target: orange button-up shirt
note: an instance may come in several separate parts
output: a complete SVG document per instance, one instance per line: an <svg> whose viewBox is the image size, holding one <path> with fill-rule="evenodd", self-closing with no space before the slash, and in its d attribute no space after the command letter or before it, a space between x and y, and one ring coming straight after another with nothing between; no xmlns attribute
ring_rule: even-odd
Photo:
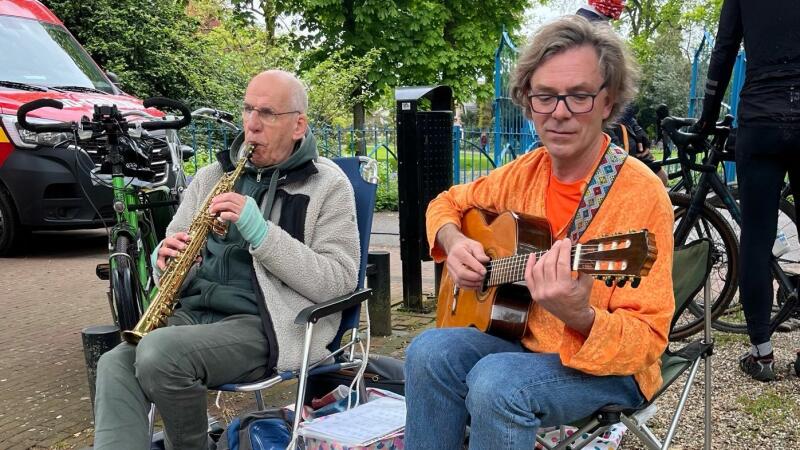
<svg viewBox="0 0 800 450"><path fill-rule="evenodd" d="M643 395L649 400L661 386L660 358L668 343L669 328L674 309L672 283L673 209L661 181L641 161L628 157L594 219L581 237L581 242L605 235L632 230L647 229L654 234L658 253L654 265L638 287L607 287L603 282L595 281L589 299L591 307L595 310L595 320L588 336L571 329L535 302L528 317L528 328L521 343L530 351L558 353L564 365L592 375L633 375ZM460 224L462 215L469 209L475 207L495 212L513 211L547 218L546 195L551 174L551 159L545 148L539 148L469 184L454 186L431 201L426 214L428 239L433 259L441 263L447 256L436 241L436 232L447 223Z"/></svg>

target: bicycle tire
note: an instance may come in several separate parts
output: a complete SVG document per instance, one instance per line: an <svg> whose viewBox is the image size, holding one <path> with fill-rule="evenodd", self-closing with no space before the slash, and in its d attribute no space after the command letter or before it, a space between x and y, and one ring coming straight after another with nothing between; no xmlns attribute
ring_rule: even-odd
<svg viewBox="0 0 800 450"><path fill-rule="evenodd" d="M116 324L123 330L133 329L139 320L141 313L138 283L135 270L133 257L130 252L130 240L127 235L119 234L116 239L115 246L115 253L119 255L110 258L110 284L113 313Z"/></svg>
<svg viewBox="0 0 800 450"><path fill-rule="evenodd" d="M738 263L738 239L727 221L708 203L704 202L700 210L697 221L692 227L690 234L682 239L675 239L674 245L679 246L699 238L708 237L712 243L712 268L710 273L712 290L711 316L712 320L724 312L731 301L737 289ZM678 319L670 335L671 341L687 338L699 332L703 329L704 310L703 305L703 291L701 290L690 302L686 309ZM690 196L684 193L672 192L668 194L674 208L676 229L688 210L692 200Z"/></svg>
<svg viewBox="0 0 800 450"><path fill-rule="evenodd" d="M781 198L779 202L779 217L778 226L781 231L786 230L790 232L788 237L790 244L789 256L779 258L783 266L800 264L800 243L798 239L796 224L796 217L794 205L785 198ZM729 304L725 313L715 318L714 328L722 331L743 334L747 334L747 327L742 307L736 295ZM783 288L773 286L773 306L770 318L770 324L773 330L780 323L791 317L793 311L782 307L788 295ZM732 191L734 197L738 202L738 191ZM781 215L785 215L786 219L781 219Z"/></svg>

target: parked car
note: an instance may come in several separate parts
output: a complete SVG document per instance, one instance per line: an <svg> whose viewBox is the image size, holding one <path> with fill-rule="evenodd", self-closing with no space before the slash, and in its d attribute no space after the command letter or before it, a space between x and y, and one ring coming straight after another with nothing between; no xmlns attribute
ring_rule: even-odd
<svg viewBox="0 0 800 450"><path fill-rule="evenodd" d="M114 81L116 77L103 71L53 13L38 1L24 0L0 0L0 256L9 255L29 231L46 229L57 230L99 227L113 223L112 193L99 169L101 161L96 149L76 147L68 143L65 133L35 133L20 129L16 116L18 106L36 99L49 98L58 100L64 104L64 109L43 108L34 112L32 121L78 121L84 115L91 117L94 105L115 104L124 115L148 117L164 117L160 111L143 108L142 101L123 92ZM159 136L159 142L153 153L152 167L158 167L156 179L148 183L154 187L165 186L174 193L185 185L181 161L180 144L176 133L170 130Z"/></svg>

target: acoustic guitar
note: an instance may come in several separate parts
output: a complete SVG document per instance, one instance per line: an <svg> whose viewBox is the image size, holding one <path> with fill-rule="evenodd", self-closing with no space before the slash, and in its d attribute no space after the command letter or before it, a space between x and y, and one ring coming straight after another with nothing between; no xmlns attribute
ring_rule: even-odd
<svg viewBox="0 0 800 450"><path fill-rule="evenodd" d="M508 339L516 340L521 339L525 331L532 300L524 281L524 271L530 253L535 252L539 258L552 244L549 224L546 219L507 212L498 215L472 208L462 218L461 231L469 238L480 242L491 260L486 266L487 271L481 291L457 288L445 267L441 276L436 323L437 327L464 327L473 326L482 331ZM656 258L657 252L654 236L646 230L604 236L579 244L573 245L571 253L572 270L589 274L604 281L609 286L615 285L622 287L629 281L634 288L639 285L640 279L648 274Z"/></svg>

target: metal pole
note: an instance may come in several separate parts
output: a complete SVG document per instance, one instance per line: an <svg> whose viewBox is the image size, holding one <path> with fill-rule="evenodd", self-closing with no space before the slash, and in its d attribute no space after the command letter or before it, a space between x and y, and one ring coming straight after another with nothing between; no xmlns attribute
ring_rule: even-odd
<svg viewBox="0 0 800 450"><path fill-rule="evenodd" d="M372 289L372 296L368 304L370 319L370 332L372 336L388 336L392 334L391 316L390 275L390 253L386 251L371 251L368 255L367 285Z"/></svg>
<svg viewBox="0 0 800 450"><path fill-rule="evenodd" d="M704 426L705 430L704 449L711 450L712 432L711 420L712 408L712 403L711 399L712 389L711 353L704 358L705 382L704 398L705 404ZM710 296L711 286L710 277L707 277L704 288L704 343L708 344L712 343L711 328L711 311L710 306L711 300Z"/></svg>
<svg viewBox="0 0 800 450"><path fill-rule="evenodd" d="M102 354L113 348L121 342L119 326L114 325L97 325L84 328L81 332L84 353L87 371L88 382L90 391L90 399L94 411L94 405L97 370L97 364Z"/></svg>

